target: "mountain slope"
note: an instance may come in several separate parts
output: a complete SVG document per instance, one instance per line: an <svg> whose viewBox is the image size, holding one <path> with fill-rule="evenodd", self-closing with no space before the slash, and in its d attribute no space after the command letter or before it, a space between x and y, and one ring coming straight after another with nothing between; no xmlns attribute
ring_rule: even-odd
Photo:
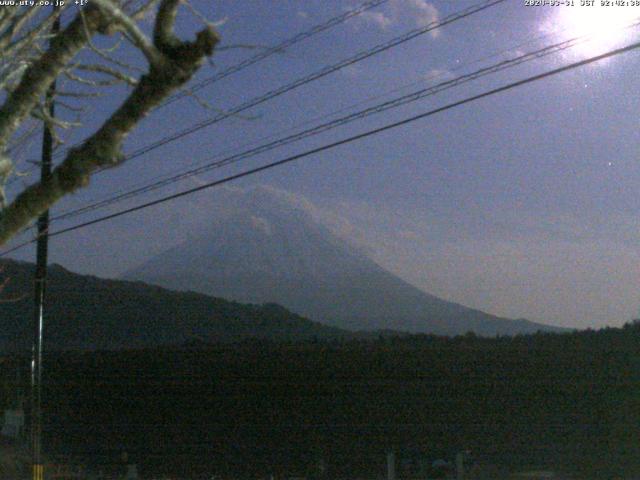
<svg viewBox="0 0 640 480"><path fill-rule="evenodd" d="M294 340L338 338L349 336L348 332L315 323L290 312L278 305L244 305L191 292L175 292L137 282L109 280L75 274L53 264L49 269L45 326L46 349L114 349L205 342L226 342L252 338L261 338L275 340ZM0 299L21 297L20 301L0 302L0 349L28 348L33 310L32 286L34 265L10 260L1 260L1 278L8 280Z"/></svg>
<svg viewBox="0 0 640 480"><path fill-rule="evenodd" d="M178 290L191 290L244 302L260 303L275 302L321 323L354 330L390 329L404 331L452 335L471 331L483 335L527 333L555 328L523 320L508 320L443 300L420 290L382 268L362 253L337 237L316 220L308 207L273 189L261 187L247 192L236 193L229 198L229 208L223 213L214 212L207 231L166 251L127 273L123 278L140 280Z"/></svg>

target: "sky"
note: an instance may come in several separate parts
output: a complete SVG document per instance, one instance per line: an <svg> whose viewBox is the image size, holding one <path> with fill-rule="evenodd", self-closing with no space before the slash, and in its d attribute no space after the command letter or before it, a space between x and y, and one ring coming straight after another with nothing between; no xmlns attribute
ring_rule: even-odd
<svg viewBox="0 0 640 480"><path fill-rule="evenodd" d="M265 184L304 198L318 207L343 218L347 231L383 266L432 294L498 315L576 328L619 326L640 314L640 219L639 90L640 51L634 51L532 83L234 182L240 189ZM357 110L596 29L599 35L589 43L461 85L438 94L186 180L159 191L53 225L60 228L314 148L639 40L640 29L620 26L640 16L639 7L581 7L578 0L573 5L528 7L525 0L510 0L427 33L132 160L118 168L96 175L88 188L64 200L53 209L53 215L92 202L266 141ZM125 151L131 151L278 87L480 2L461 0L391 0L207 87L197 93L153 112L128 139ZM52 239L50 260L77 272L114 277L176 243L206 223L216 193L207 191ZM216 24L223 41L211 64L203 66L194 83L360 4L345 0L252 0L248 2L193 0L193 7ZM82 126L69 133L70 144L95 129L122 99L125 89L116 89L91 102ZM177 29L185 37L201 27L200 19L184 8ZM117 54L142 67L138 54L125 46ZM34 245L12 254L15 259L34 260ZM37 156L39 148L35 141L24 157ZM15 183L12 190L33 180L33 174ZM97 39L101 46L114 41Z"/></svg>

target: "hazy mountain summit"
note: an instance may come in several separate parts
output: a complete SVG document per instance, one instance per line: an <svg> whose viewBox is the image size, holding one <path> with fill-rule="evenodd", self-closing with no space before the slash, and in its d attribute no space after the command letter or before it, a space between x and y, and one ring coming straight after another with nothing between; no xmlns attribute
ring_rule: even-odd
<svg viewBox="0 0 640 480"><path fill-rule="evenodd" d="M304 199L267 187L260 187L249 190L229 189L223 193L223 207L212 209L210 223L204 232L169 249L126 273L123 278L139 280L177 290L190 290L242 302L257 303L274 302L321 323L354 330L371 330L384 329L452 335L471 331L483 335L527 333L555 328L523 320L509 320L440 299L418 289L378 265L363 252L334 234L321 220L320 211Z"/></svg>

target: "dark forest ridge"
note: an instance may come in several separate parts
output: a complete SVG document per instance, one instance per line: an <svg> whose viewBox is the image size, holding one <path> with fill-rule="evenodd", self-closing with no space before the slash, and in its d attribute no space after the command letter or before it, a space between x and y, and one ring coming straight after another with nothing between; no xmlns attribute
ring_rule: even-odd
<svg viewBox="0 0 640 480"><path fill-rule="evenodd" d="M301 317L276 304L256 305L244 305L191 292L176 292L138 282L111 280L75 274L55 264L49 268L45 331L46 349L115 349L196 343L230 342L248 338L288 341L345 337L353 334L336 328L328 327ZM29 345L31 332L33 277L34 264L4 260L0 264L3 269L2 275L9 280L2 295L7 298L25 295L19 301L0 304L0 347L5 350Z"/></svg>
<svg viewBox="0 0 640 480"><path fill-rule="evenodd" d="M440 457L451 461L461 449L472 451L468 477L482 479L513 478L508 474L535 469L565 472L576 479L637 478L640 462L637 428L640 414L638 407L640 322L622 327L557 335L552 333L493 338L466 335L453 338L419 335L369 341L273 343L260 340L198 348L156 348L114 352L73 352L48 355L45 385L46 443L52 451L72 452L80 458L117 459L124 448L145 477L165 475L193 478L196 471L226 478L257 478L268 469L277 476L314 478L319 459L325 458L330 478L373 478L383 475L386 452L393 447L398 455L398 478L432 478L424 468ZM0 364L0 372L8 386L15 378L14 357Z"/></svg>
<svg viewBox="0 0 640 480"><path fill-rule="evenodd" d="M273 303L259 305L238 303L193 292L178 292L140 282L102 279L96 277L76 274L54 264L49 268L45 336L47 349L116 349L171 345L221 343L233 342L251 338L278 341L294 341L360 338L376 338L380 336L407 335L390 329L375 329L355 332L321 324L307 319ZM0 347L4 350L27 349L31 338L33 264L4 259L0 263L4 277L9 279L2 294L5 299L20 297L18 301L0 303ZM525 327L529 322L511 322Z"/></svg>

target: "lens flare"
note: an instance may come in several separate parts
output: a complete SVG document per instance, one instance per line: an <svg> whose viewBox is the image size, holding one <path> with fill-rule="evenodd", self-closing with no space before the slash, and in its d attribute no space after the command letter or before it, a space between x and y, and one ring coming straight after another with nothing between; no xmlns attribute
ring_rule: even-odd
<svg viewBox="0 0 640 480"><path fill-rule="evenodd" d="M593 4L578 6L558 8L557 16L554 20L554 30L569 38L588 35L588 40L576 46L573 50L581 56L590 56L599 54L621 45L626 41L638 35L638 28L626 28L636 21L640 21L640 6L632 6L632 3L623 3L619 5L614 2L610 4L596 0Z"/></svg>

